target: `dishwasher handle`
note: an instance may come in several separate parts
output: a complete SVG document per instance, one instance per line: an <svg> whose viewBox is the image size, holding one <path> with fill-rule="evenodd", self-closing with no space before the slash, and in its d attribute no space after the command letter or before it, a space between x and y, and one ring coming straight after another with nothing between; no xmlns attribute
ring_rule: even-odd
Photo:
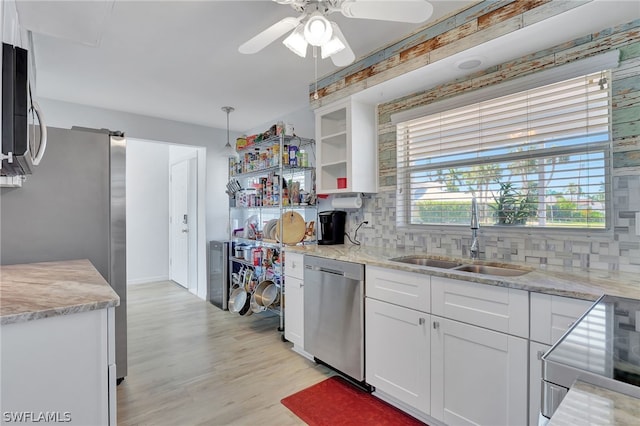
<svg viewBox="0 0 640 426"><path fill-rule="evenodd" d="M307 269L324 273L327 273L340 276L345 276L345 272L344 271L336 270L324 267L312 265L305 265L305 269Z"/></svg>

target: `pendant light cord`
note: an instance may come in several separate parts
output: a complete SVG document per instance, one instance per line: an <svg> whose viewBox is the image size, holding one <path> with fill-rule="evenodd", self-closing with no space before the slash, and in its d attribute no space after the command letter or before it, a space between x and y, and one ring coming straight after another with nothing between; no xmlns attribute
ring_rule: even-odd
<svg viewBox="0 0 640 426"><path fill-rule="evenodd" d="M231 147L229 138L230 136L229 116L229 114L235 110L235 108L230 106L225 106L221 108L227 115L227 144L224 146L228 146Z"/></svg>
<svg viewBox="0 0 640 426"><path fill-rule="evenodd" d="M314 94L313 96L314 100L318 100L319 97L317 89L318 85L318 80L317 65L318 61L317 56L317 47L313 46L314 67L314 83L315 85L314 90Z"/></svg>

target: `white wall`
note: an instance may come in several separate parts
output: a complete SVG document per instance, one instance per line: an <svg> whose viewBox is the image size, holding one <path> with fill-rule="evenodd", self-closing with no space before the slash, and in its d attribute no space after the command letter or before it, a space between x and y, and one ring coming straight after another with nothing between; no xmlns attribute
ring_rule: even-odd
<svg viewBox="0 0 640 426"><path fill-rule="evenodd" d="M169 207L169 155L170 145L150 142L130 138L127 142L127 162L126 166L127 180L127 284L134 284L169 279Z"/></svg>
<svg viewBox="0 0 640 426"><path fill-rule="evenodd" d="M300 137L314 139L315 137L315 116L312 110L308 107L290 113L283 116L277 117L264 124L248 130L244 133L248 135L261 133L269 129L271 126L279 121L292 124L294 127L295 134Z"/></svg>

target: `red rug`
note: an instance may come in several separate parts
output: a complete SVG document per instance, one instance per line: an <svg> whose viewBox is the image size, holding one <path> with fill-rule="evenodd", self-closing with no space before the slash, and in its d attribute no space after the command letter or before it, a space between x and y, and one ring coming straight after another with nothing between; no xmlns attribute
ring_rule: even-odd
<svg viewBox="0 0 640 426"><path fill-rule="evenodd" d="M358 426L365 425L369 426L376 425L423 425L425 424L351 384L339 376L334 376L301 391L282 399L281 403L289 409L310 426Z"/></svg>

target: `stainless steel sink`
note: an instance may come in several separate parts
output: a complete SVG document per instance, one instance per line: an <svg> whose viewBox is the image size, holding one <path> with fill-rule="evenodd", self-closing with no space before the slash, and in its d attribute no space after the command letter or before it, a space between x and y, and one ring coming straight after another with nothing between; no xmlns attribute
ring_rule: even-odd
<svg viewBox="0 0 640 426"><path fill-rule="evenodd" d="M446 269L450 269L461 265L461 263L455 261L451 261L428 257L416 255L414 256L407 256L390 259L392 261L400 262L409 264L439 268Z"/></svg>
<svg viewBox="0 0 640 426"><path fill-rule="evenodd" d="M460 271L470 272L479 274L483 274L499 276L508 276L510 277L523 275L531 271L511 268L499 266L493 266L478 264L465 264L454 268L455 270Z"/></svg>

